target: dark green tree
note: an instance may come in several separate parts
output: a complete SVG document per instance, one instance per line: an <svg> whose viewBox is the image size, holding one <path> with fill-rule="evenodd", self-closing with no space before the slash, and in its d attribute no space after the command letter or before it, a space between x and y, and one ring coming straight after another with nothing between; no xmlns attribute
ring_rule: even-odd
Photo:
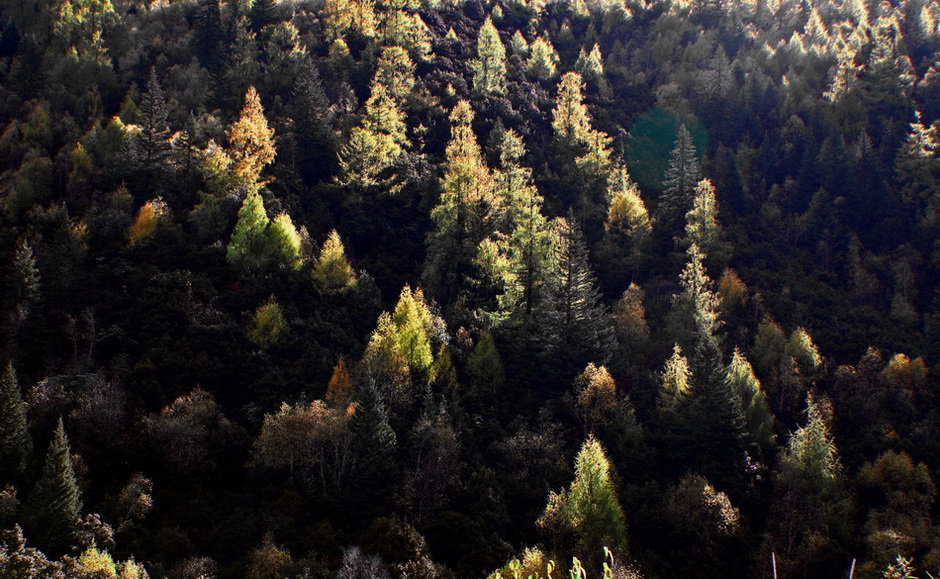
<svg viewBox="0 0 940 579"><path fill-rule="evenodd" d="M22 399L21 393L12 363L8 362L0 379L0 484L12 483L17 484L23 481L32 452L32 441L28 430L26 414L26 406Z"/></svg>
<svg viewBox="0 0 940 579"><path fill-rule="evenodd" d="M27 507L29 514L31 536L35 538L40 547L49 555L56 556L66 553L74 544L79 528L81 509L81 500L70 456L70 449L63 422L60 418L55 432L48 448L41 476L30 494Z"/></svg>
<svg viewBox="0 0 940 579"><path fill-rule="evenodd" d="M682 218L692 207L695 188L701 179L701 171L697 154L691 134L683 123L679 129L675 145L671 153L669 165L663 180L663 191L658 212L662 221L666 224L669 231L673 231L678 228Z"/></svg>
<svg viewBox="0 0 940 579"><path fill-rule="evenodd" d="M549 279L543 330L545 336L546 352L551 365L557 367L561 377L570 378L591 362L606 364L615 346L615 334L607 307L603 304L589 258L588 250L579 226L570 219L560 218L556 222L551 258L552 270Z"/></svg>

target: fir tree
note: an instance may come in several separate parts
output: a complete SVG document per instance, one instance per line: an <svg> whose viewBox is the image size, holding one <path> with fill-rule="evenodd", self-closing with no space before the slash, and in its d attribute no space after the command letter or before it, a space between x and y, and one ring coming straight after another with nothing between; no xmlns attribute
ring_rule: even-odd
<svg viewBox="0 0 940 579"><path fill-rule="evenodd" d="M321 249L312 273L313 278L315 283L320 290L326 292L339 292L354 286L357 280L356 276L345 254L345 248L338 233L335 229L330 232Z"/></svg>
<svg viewBox="0 0 940 579"><path fill-rule="evenodd" d="M339 183L345 186L360 189L380 187L386 193L396 193L399 187L395 185L395 175L389 175L388 170L401 158L408 144L406 133L405 117L389 90L383 83L373 83L371 95L365 106L365 115L360 126L353 128L347 141L340 151L340 160L341 172L338 178Z"/></svg>
<svg viewBox="0 0 940 579"><path fill-rule="evenodd" d="M490 17L488 17L480 29L477 42L477 58L471 64L474 73L473 80L474 91L481 95L501 95L505 93L506 60L506 50L500 39L499 34Z"/></svg>
<svg viewBox="0 0 940 579"><path fill-rule="evenodd" d="M756 377L750 364L740 350L735 348L731 361L727 369L727 379L740 401L745 423L746 435L749 442L763 449L771 449L774 443L774 426L775 418L768 404L766 396L762 389L760 382Z"/></svg>
<svg viewBox="0 0 940 579"><path fill-rule="evenodd" d="M261 195L257 191L251 190L245 197L238 214L238 220L227 248L227 258L229 262L250 272L262 269L268 264L271 256L271 249L266 232L270 221L267 215Z"/></svg>
<svg viewBox="0 0 940 579"><path fill-rule="evenodd" d="M41 476L29 497L28 507L32 524L31 536L35 537L41 548L47 553L54 556L64 554L75 542L79 528L81 505L79 492L70 457L70 448L61 417L47 452Z"/></svg>
<svg viewBox="0 0 940 579"><path fill-rule="evenodd" d="M579 227L569 219L559 218L556 223L555 238L552 249L552 271L549 281L546 317L543 328L546 335L547 351L552 365L556 365L562 375L575 372L589 362L606 364L615 344L615 337L606 306L602 302L590 262L586 245Z"/></svg>
<svg viewBox="0 0 940 579"><path fill-rule="evenodd" d="M557 74L557 67L559 59L557 52L549 40L543 36L539 36L529 47L529 56L526 62L528 73L538 80L544 81L548 81L554 78Z"/></svg>
<svg viewBox="0 0 940 579"><path fill-rule="evenodd" d="M28 429L26 415L26 406L22 399L15 372L12 363L8 362L0 379L0 484L15 483L23 483L32 450L32 442Z"/></svg>
<svg viewBox="0 0 940 579"><path fill-rule="evenodd" d="M367 374L358 385L357 394L358 404L350 426L354 436L358 459L353 484L353 495L362 509L371 511L380 506L397 479L397 471L396 456L398 444L396 435L390 424L388 409L373 379Z"/></svg>
<svg viewBox="0 0 940 579"><path fill-rule="evenodd" d="M680 127L663 182L664 189L661 198L659 213L663 221L669 225L669 229L674 229L677 223L692 207L695 186L701 179L701 172L696 150L692 140L691 134L683 123Z"/></svg>
<svg viewBox="0 0 940 579"><path fill-rule="evenodd" d="M162 168L171 151L171 133L167 122L168 110L166 101L155 68L151 68L144 96L140 108L142 116L140 138L142 161L146 170L151 173ZM159 178L159 174L153 174L154 177Z"/></svg>
<svg viewBox="0 0 940 579"><path fill-rule="evenodd" d="M611 467L603 446L591 435L584 443L575 460L575 478L568 489L550 494L546 508L538 520L538 525L550 533L553 540L554 551L561 557L572 554L589 563L589 567L597 569L605 547L619 554L625 553L627 546L626 525L625 516L616 494L611 474Z"/></svg>
<svg viewBox="0 0 940 579"><path fill-rule="evenodd" d="M251 190L257 189L262 183L259 181L262 170L274 160L276 153L274 142L274 130L268 126L258 93L253 87L249 87L245 96L245 103L237 122L232 125L227 132L230 155L234 162L233 171L243 186Z"/></svg>
<svg viewBox="0 0 940 579"><path fill-rule="evenodd" d="M472 127L473 112L468 101L460 101L451 113L452 135L445 152L446 156L439 203L430 213L435 226L428 239L429 255L425 278L439 300L446 303L458 293L464 280L468 276L479 245L493 231L497 206L493 177L483 160L481 151Z"/></svg>

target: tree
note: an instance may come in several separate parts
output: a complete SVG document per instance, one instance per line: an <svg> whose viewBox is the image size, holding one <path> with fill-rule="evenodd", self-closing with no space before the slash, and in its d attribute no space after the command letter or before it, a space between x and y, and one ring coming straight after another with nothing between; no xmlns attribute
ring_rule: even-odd
<svg viewBox="0 0 940 579"><path fill-rule="evenodd" d="M357 282L357 277L345 254L345 248L338 233L334 228L325 240L311 274L316 285L323 292L341 292L347 289L354 287Z"/></svg>
<svg viewBox="0 0 940 579"><path fill-rule="evenodd" d="M79 528L81 509L81 502L75 474L73 470L69 444L62 419L60 418L52 440L49 445L41 475L30 495L28 504L32 529L31 533L44 551L54 556L63 554L69 550L75 542Z"/></svg>
<svg viewBox="0 0 940 579"><path fill-rule="evenodd" d="M446 156L439 203L431 211L434 228L428 238L428 264L424 276L434 290L433 294L446 303L459 291L464 280L471 272L472 263L477 254L479 244L492 233L497 206L493 176L484 162L480 148L472 128L473 112L468 101L460 100L451 112L452 134L445 152Z"/></svg>
<svg viewBox="0 0 940 579"><path fill-rule="evenodd" d="M682 353L682 348L676 343L672 355L667 361L660 375L659 408L665 411L675 411L686 399L691 391L691 372L687 358Z"/></svg>
<svg viewBox="0 0 940 579"><path fill-rule="evenodd" d="M615 345L615 338L607 307L602 303L583 236L578 225L569 219L560 218L556 221L555 236L552 248L552 269L549 281L545 318L543 324L548 356L562 373L567 373L590 362L606 363Z"/></svg>
<svg viewBox="0 0 940 579"><path fill-rule="evenodd" d="M760 381L756 377L750 364L738 348L735 348L731 361L727 369L727 378L740 401L745 421L748 442L766 450L772 448L775 439L774 430L774 416L768 404L766 396L761 387Z"/></svg>
<svg viewBox="0 0 940 579"><path fill-rule="evenodd" d="M705 270L704 255L694 243L687 249L688 261L679 277L683 291L673 297L673 304L667 322L672 336L689 351L702 339L715 339L715 335L721 323L718 317L718 301L713 289L712 281Z"/></svg>
<svg viewBox="0 0 940 579"><path fill-rule="evenodd" d="M722 250L722 234L721 227L717 219L717 211L715 189L710 180L703 179L695 185L692 207L686 214L685 239L686 244L696 244L707 255L711 256Z"/></svg>
<svg viewBox="0 0 940 579"><path fill-rule="evenodd" d="M255 190L250 190L244 199L238 214L238 220L227 248L226 256L229 262L249 272L260 270L269 263L271 255L270 246L266 233L270 221L267 215L261 195Z"/></svg>
<svg viewBox="0 0 940 579"><path fill-rule="evenodd" d="M663 180L664 187L660 203L659 214L670 230L674 230L679 220L691 209L694 196L694 188L701 179L701 172L696 150L692 140L691 134L683 123L679 129L675 145L671 153L669 165Z"/></svg>
<svg viewBox="0 0 940 579"><path fill-rule="evenodd" d="M835 444L830 434L827 417L829 408L808 394L805 424L791 435L777 470L770 522L770 533L766 547L777 554L778 569L784 577L798 576L817 560L836 547L836 543L847 531L850 503L844 489L843 470Z"/></svg>
<svg viewBox="0 0 940 579"><path fill-rule="evenodd" d="M562 75L558 88L558 94L554 111L552 125L555 132L555 138L571 145L585 143L592 130L590 117L586 106L583 102L583 81L579 73L569 72Z"/></svg>
<svg viewBox="0 0 940 579"><path fill-rule="evenodd" d="M586 561L596 563L589 568L597 569L605 547L618 554L623 554L627 547L626 525L625 516L618 500L611 475L611 467L603 447L593 436L589 436L582 446L575 460L575 477L569 488L558 493L550 492L547 505L537 524L551 535L555 553L561 558L571 553Z"/></svg>
<svg viewBox="0 0 940 579"><path fill-rule="evenodd" d="M373 83L375 85L382 85L387 88L389 95L393 97L399 107L403 106L407 98L411 95L415 85L415 77L416 65L410 57L407 50L399 46L384 46L379 57Z"/></svg>
<svg viewBox="0 0 940 579"><path fill-rule="evenodd" d="M255 345L263 349L269 348L275 344L286 329L287 325L281 308L273 297L258 307L254 313L251 326L248 332L248 338Z"/></svg>
<svg viewBox="0 0 940 579"><path fill-rule="evenodd" d="M521 138L511 130L503 133L500 145L500 167L495 175L498 206L501 212L498 229L506 234L491 240L495 246L493 254L503 259L501 264L486 264L492 278L496 278L501 291L497 301L502 315L507 315L517 323L528 323L544 297L546 280L548 276L551 239L550 226L541 212L543 199L532 182L532 170L520 164L525 148ZM485 254L486 248L481 244L480 255Z"/></svg>
<svg viewBox="0 0 940 579"><path fill-rule="evenodd" d="M480 29L477 41L477 57L471 64L474 73L473 80L474 91L481 95L501 95L505 93L506 62L506 50L500 39L499 34L490 17L488 17Z"/></svg>
<svg viewBox="0 0 940 579"><path fill-rule="evenodd" d="M143 243L152 236L161 220L169 215L169 206L159 197L148 201L141 206L134 222L127 230L128 240L128 246L133 247Z"/></svg>
<svg viewBox="0 0 940 579"><path fill-rule="evenodd" d="M404 114L401 110L387 87L383 84L374 82L372 86L372 93L365 106L365 114L360 125L353 128L345 145L340 148L339 156L341 171L337 181L342 185L360 190L378 187L385 192L396 193L399 187L394 186L395 175L388 175L388 169L394 165L404 153L408 144Z"/></svg>
<svg viewBox="0 0 940 579"><path fill-rule="evenodd" d="M538 80L544 81L548 81L554 78L557 74L557 66L559 59L558 55L550 41L543 36L539 36L529 47L529 56L526 62L528 73Z"/></svg>
<svg viewBox="0 0 940 579"><path fill-rule="evenodd" d="M26 414L26 405L23 401L15 372L12 363L8 361L0 378L0 484L24 482L28 464L32 453L32 441L28 430Z"/></svg>
<svg viewBox="0 0 940 579"><path fill-rule="evenodd" d="M276 153L274 142L274 130L269 127L257 91L250 85L245 96L245 103L237 122L230 127L227 133L229 144L229 153L234 162L233 172L243 186L251 192L264 183L258 181L264 168L274 160Z"/></svg>
<svg viewBox="0 0 940 579"><path fill-rule="evenodd" d="M303 265L302 244L302 237L294 225L290 216L285 212L281 212L269 223L265 232L273 255L280 263L291 269L298 269Z"/></svg>
<svg viewBox="0 0 940 579"><path fill-rule="evenodd" d="M616 385L606 366L599 367L590 362L585 369L575 380L574 385L576 397L576 411L584 426L585 433L593 435L598 429L611 421L614 410L617 405Z"/></svg>
<svg viewBox="0 0 940 579"><path fill-rule="evenodd" d="M611 236L626 236L636 249L651 231L651 223L648 212L640 194L639 188L631 178L625 167L619 166L611 172L608 182L607 196L608 200L608 209L605 230Z"/></svg>
<svg viewBox="0 0 940 579"><path fill-rule="evenodd" d="M140 109L141 113L141 129L139 135L142 161L146 170L151 173L153 177L160 177L153 172L160 170L164 165L172 150L170 129L167 121L168 111L166 100L155 69L151 68ZM162 187L162 182L157 184Z"/></svg>

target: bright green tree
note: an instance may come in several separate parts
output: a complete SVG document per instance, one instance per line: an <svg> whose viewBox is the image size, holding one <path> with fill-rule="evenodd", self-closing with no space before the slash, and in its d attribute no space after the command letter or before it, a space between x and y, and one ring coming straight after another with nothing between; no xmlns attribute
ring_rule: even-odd
<svg viewBox="0 0 940 579"><path fill-rule="evenodd" d="M0 484L22 482L32 453L32 442L28 429L26 414L26 405L23 401L15 372L12 363L8 362L5 367L0 378Z"/></svg>
<svg viewBox="0 0 940 579"><path fill-rule="evenodd" d="M506 62L506 50L500 39L499 34L490 17L488 17L480 29L477 41L477 57L471 64L474 73L473 80L474 91L481 95L501 95L505 93Z"/></svg>
<svg viewBox="0 0 940 579"><path fill-rule="evenodd" d="M686 214L685 239L688 244L695 244L709 256L719 248L722 234L721 227L717 219L717 205L714 185L707 179L703 179L694 187L692 208Z"/></svg>
<svg viewBox="0 0 940 579"><path fill-rule="evenodd" d="M554 78L557 74L557 67L559 60L558 54L549 40L542 35L530 44L529 49L529 56L526 62L528 73L539 80L548 81Z"/></svg>
<svg viewBox="0 0 940 579"><path fill-rule="evenodd" d="M473 260L477 257L479 244L493 232L498 208L494 179L484 160L471 124L474 115L469 103L461 99L451 113L452 135L445 152L444 174L442 179L440 200L430 213L435 226L428 238L429 252L426 279L434 289L434 295L444 302L455 296L464 280L471 272Z"/></svg>
<svg viewBox="0 0 940 579"><path fill-rule="evenodd" d="M302 238L289 215L285 212L281 212L267 225L266 234L274 256L283 264L292 269L299 269L303 263L302 246Z"/></svg>
<svg viewBox="0 0 940 579"><path fill-rule="evenodd" d="M592 568L599 568L605 547L616 553L624 553L627 548L626 521L624 513L618 500L611 474L611 467L603 446L591 435L584 443L575 460L575 478L568 489L549 495L548 503L537 524L551 535L555 552L561 557L571 554L578 556L582 561L595 562Z"/></svg>
<svg viewBox="0 0 940 579"><path fill-rule="evenodd" d="M41 475L29 497L28 507L32 529L31 534L43 550L53 556L63 554L69 550L76 540L80 522L81 502L76 478L73 470L69 444L62 419L60 418L52 440L49 445Z"/></svg>
<svg viewBox="0 0 940 579"><path fill-rule="evenodd" d="M330 292L338 292L353 287L357 281L357 277L345 254L345 249L339 233L334 229L330 232L321 249L312 273L315 284L321 291Z"/></svg>
<svg viewBox="0 0 940 579"><path fill-rule="evenodd" d="M270 221L267 215L261 195L255 190L250 190L244 199L238 214L238 220L227 248L227 258L229 262L249 272L260 270L268 264L271 256L270 245L266 232Z"/></svg>

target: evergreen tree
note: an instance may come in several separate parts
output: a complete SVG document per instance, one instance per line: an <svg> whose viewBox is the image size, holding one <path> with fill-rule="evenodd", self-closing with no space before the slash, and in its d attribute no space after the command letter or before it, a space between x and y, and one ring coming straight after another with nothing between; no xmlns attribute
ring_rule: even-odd
<svg viewBox="0 0 940 579"><path fill-rule="evenodd" d="M583 81L580 75L574 72L568 72L563 75L559 84L552 124L555 132L555 138L560 140L569 146L573 146L586 143L592 130L590 117L586 106L583 102Z"/></svg>
<svg viewBox="0 0 940 579"><path fill-rule="evenodd" d="M399 46L384 46L378 60L377 67L373 81L373 85L379 84L384 86L399 107L403 106L407 98L412 94L415 84L416 65L410 57L407 50Z"/></svg>
<svg viewBox="0 0 940 579"><path fill-rule="evenodd" d="M660 376L660 384L658 405L661 411L675 411L687 398L691 392L692 382L692 375L687 358L682 353L682 349L679 344L675 344L672 356L668 359Z"/></svg>
<svg viewBox="0 0 940 579"><path fill-rule="evenodd" d="M296 152L300 173L309 183L325 179L335 173L335 136L331 126L334 119L334 115L316 67L310 62L297 79L294 86L291 103L288 108L290 117L294 120L293 126L294 136L297 146Z"/></svg>
<svg viewBox="0 0 940 579"><path fill-rule="evenodd" d="M81 502L76 479L71 462L69 444L61 417L47 452L41 476L30 495L28 505L31 524L31 535L46 553L55 556L63 554L69 550L76 540L80 522Z"/></svg>
<svg viewBox="0 0 940 579"><path fill-rule="evenodd" d="M330 232L321 249L312 273L313 278L315 283L320 290L326 292L339 292L352 287L356 284L357 278L345 254L345 248L338 233L335 229Z"/></svg>
<svg viewBox="0 0 940 579"><path fill-rule="evenodd" d="M26 406L22 399L15 372L12 363L8 362L0 379L0 484L17 483L23 482L32 452L32 442L28 429L26 414Z"/></svg>
<svg viewBox="0 0 940 579"><path fill-rule="evenodd" d="M615 345L615 337L607 309L601 300L583 236L578 225L569 219L560 218L556 221L554 242L552 249L552 271L548 286L547 307L543 328L547 347L546 351L553 366L557 366L560 376L575 372L589 362L606 363Z"/></svg>
<svg viewBox="0 0 940 579"><path fill-rule="evenodd" d="M398 444L396 435L389 422L388 409L373 379L366 375L358 385L356 398L358 403L351 424L358 460L352 486L353 496L362 509L373 511L379 508L397 480L397 471L396 456Z"/></svg>
<svg viewBox="0 0 940 579"><path fill-rule="evenodd" d="M539 36L529 47L529 56L526 62L527 69L529 74L539 80L546 82L554 78L557 74L557 67L559 60L558 54L550 41L543 36Z"/></svg>
<svg viewBox="0 0 940 579"><path fill-rule="evenodd" d="M590 569L598 570L605 547L621 556L626 552L627 541L625 516L617 497L611 474L611 467L603 446L591 435L584 443L575 460L575 478L568 489L551 493L546 508L538 520L538 525L550 533L553 540L553 551L561 558L572 553L587 563Z"/></svg>
<svg viewBox="0 0 940 579"><path fill-rule="evenodd" d="M264 268L269 262L271 255L270 245L266 232L270 221L267 215L261 195L256 190L251 190L245 197L238 213L238 220L227 248L227 258L229 262L249 272L257 271Z"/></svg>
<svg viewBox="0 0 940 579"><path fill-rule="evenodd" d="M302 238L289 215L285 212L280 212L269 224L265 232L273 255L283 265L292 269L298 269L303 265L302 246Z"/></svg>
<svg viewBox="0 0 940 579"><path fill-rule="evenodd" d="M692 207L686 214L685 241L689 244L696 244L707 255L712 255L715 250L719 248L719 244L721 240L721 228L717 219L717 211L715 189L710 180L702 179L695 187Z"/></svg>
<svg viewBox="0 0 940 579"><path fill-rule="evenodd" d="M500 39L499 34L490 17L488 17L480 29L477 42L477 57L471 64L474 73L473 80L474 91L480 95L501 95L505 93L506 60L506 50Z"/></svg>
<svg viewBox="0 0 940 579"><path fill-rule="evenodd" d="M274 142L274 130L269 127L257 92L254 87L249 87L245 96L245 104L237 122L230 127L227 133L229 144L229 153L234 162L233 171L243 187L254 191L263 183L259 181L261 171L274 160L276 153Z"/></svg>
<svg viewBox="0 0 940 579"><path fill-rule="evenodd" d="M360 190L370 188L380 187L383 192L396 193L400 185L395 184L395 175L389 175L388 170L401 158L408 144L406 133L405 117L386 85L373 82L371 95L365 106L365 115L360 126L353 128L347 141L340 151L340 160L341 172L338 178L340 184Z"/></svg>
<svg viewBox="0 0 940 579"><path fill-rule="evenodd" d="M19 240L14 257L12 270L8 275L6 287L6 306L12 310L12 324L15 331L26 320L32 308L40 299L40 273L37 266L32 247L25 237Z"/></svg>
<svg viewBox="0 0 940 579"><path fill-rule="evenodd" d="M430 213L435 226L428 238L429 253L425 279L441 302L449 302L459 291L464 280L471 272L472 261L476 258L479 244L494 231L497 204L493 176L484 162L480 148L472 128L473 112L468 102L461 100L451 113L452 135L445 152L446 156L439 203Z"/></svg>
<svg viewBox="0 0 940 579"><path fill-rule="evenodd" d="M773 447L775 437L774 432L774 425L775 419L759 381L756 377L750 364L740 350L735 348L731 361L727 369L727 379L740 401L746 427L747 438L750 443L756 445L765 451Z"/></svg>
<svg viewBox="0 0 940 579"><path fill-rule="evenodd" d="M168 110L166 101L155 68L151 68L144 96L140 108L142 117L141 121L140 142L142 161L146 171L158 180L160 176L158 172L164 165L171 152L171 132L167 122Z"/></svg>
<svg viewBox="0 0 940 579"><path fill-rule="evenodd" d="M670 230L674 230L678 222L692 207L695 187L701 179L701 172L696 150L692 140L691 134L683 123L680 127L677 137L675 146L672 150L668 168L663 180L664 189L662 194L658 213Z"/></svg>
<svg viewBox="0 0 940 579"><path fill-rule="evenodd" d="M705 270L704 255L694 243L686 250L689 260L680 275L680 282L683 289L682 293L674 296L672 308L668 316L667 324L674 339L689 350L702 339L715 339L715 335L721 323L718 317L718 301L713 289L713 283Z"/></svg>

